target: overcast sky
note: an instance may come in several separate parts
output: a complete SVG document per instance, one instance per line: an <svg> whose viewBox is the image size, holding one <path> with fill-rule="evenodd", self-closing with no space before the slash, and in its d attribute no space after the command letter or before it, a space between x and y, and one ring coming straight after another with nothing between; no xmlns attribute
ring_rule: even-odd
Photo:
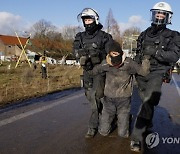
<svg viewBox="0 0 180 154"><path fill-rule="evenodd" d="M104 25L108 13L110 8L111 8L114 17L120 25L120 30L123 31L127 28L132 26L136 26L144 30L150 25L150 10L156 2L160 2L156 0L126 0L122 1L118 0L110 0L112 1L104 0L50 0L31 0L27 1L21 0L2 0L0 6L0 34L11 34L17 30L23 31L27 29L33 25L33 24L42 19L49 21L54 25L60 28L60 27L74 25L80 25L77 20L77 16L83 8L87 7L91 7L95 9L99 14L101 23ZM171 5L173 12L172 24L167 27L174 30L180 31L180 20L178 16L180 16L180 0L164 0Z"/></svg>

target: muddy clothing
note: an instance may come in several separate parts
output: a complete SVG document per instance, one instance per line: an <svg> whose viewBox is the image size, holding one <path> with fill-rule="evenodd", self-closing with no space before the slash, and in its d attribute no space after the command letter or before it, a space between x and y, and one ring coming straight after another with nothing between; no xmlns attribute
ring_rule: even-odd
<svg viewBox="0 0 180 154"><path fill-rule="evenodd" d="M142 66L138 64L130 58L126 58L123 62L121 67L117 68L112 66L111 65L109 62L109 55L108 55L106 60L105 60L99 65L95 67L91 73L94 74L102 73L106 72L106 80L105 84L104 95L110 98L126 97L130 97L132 94L132 75L135 74L147 75L149 72L149 62L147 59L143 61Z"/></svg>
<svg viewBox="0 0 180 154"><path fill-rule="evenodd" d="M148 28L143 32L142 32L137 41L138 51L136 58L136 60L140 62L141 57L145 55L149 55L151 56L150 61L150 73L146 76L139 76L139 75L136 77L138 85L139 94L141 98L142 102L139 111L135 125L132 135L132 139L136 141L138 141L142 140L142 135L148 126L152 121L152 120L154 113L154 106L158 105L160 99L161 93L161 88L163 81L164 76L171 67L172 64L176 62L180 57L180 35L177 31L173 31L169 29L167 29L165 25L159 26L159 28L155 27L152 23L152 26Z"/></svg>
<svg viewBox="0 0 180 154"><path fill-rule="evenodd" d="M100 65L94 67L93 71L90 71L90 74L96 74L106 72L106 78L104 94L105 95L104 99L102 99L103 104L102 117L100 121L99 133L104 136L108 135L111 130L111 124L116 114L118 119L117 123L118 127L118 132L119 136L124 137L128 137L129 135L129 119L130 107L130 103L132 92L132 75L137 73L143 75L144 75L148 74L149 70L149 62L147 59L143 61L142 66L138 64L130 58L126 58L123 62L120 67L116 67L112 66L109 55L107 55L107 59L103 61Z"/></svg>
<svg viewBox="0 0 180 154"><path fill-rule="evenodd" d="M100 74L96 76L90 76L87 71L92 70L94 66L95 66L101 63L104 58L105 60L105 58L107 54L108 42L112 41L112 35L108 34L101 30L102 26L100 25L96 27L98 29L92 34L91 34L85 31L86 32L81 32L76 35L75 40L73 46L73 52L77 60L80 61L80 64L83 68L83 83L85 91L85 94L91 105L91 109L92 111L89 122L89 128L96 129L98 128L99 120L99 113L100 115L102 109L102 105L100 100L103 96L105 78L105 74Z"/></svg>
<svg viewBox="0 0 180 154"><path fill-rule="evenodd" d="M121 137L127 138L129 135L129 122L130 110L131 104L130 106L131 98L132 97L126 97L110 98L105 96L102 101L103 105L102 116L100 121L99 132L101 135L105 136L109 134L111 132L112 128L112 123L115 116L116 114L117 116L117 121L118 131L118 135Z"/></svg>

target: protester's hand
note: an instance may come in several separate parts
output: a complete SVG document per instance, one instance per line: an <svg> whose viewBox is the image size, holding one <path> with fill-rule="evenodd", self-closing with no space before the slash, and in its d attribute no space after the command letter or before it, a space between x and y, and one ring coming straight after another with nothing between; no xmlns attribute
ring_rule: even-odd
<svg viewBox="0 0 180 154"><path fill-rule="evenodd" d="M149 60L151 56L149 55L144 55L142 60Z"/></svg>
<svg viewBox="0 0 180 154"><path fill-rule="evenodd" d="M80 64L81 66L85 66L87 59L87 57L86 56L82 56L81 58L80 56Z"/></svg>
<svg viewBox="0 0 180 154"><path fill-rule="evenodd" d="M144 56L143 57L142 62L142 66L144 70L145 76L150 73L150 60L149 62L150 56L148 55Z"/></svg>

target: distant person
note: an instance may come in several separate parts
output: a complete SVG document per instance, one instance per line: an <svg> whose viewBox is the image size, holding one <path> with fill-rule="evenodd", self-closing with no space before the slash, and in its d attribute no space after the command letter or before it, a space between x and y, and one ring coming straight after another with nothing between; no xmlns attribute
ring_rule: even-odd
<svg viewBox="0 0 180 154"><path fill-rule="evenodd" d="M83 68L83 80L85 92L85 94L90 103L91 107L91 115L89 121L88 130L86 135L85 136L86 138L95 137L93 136L97 133L99 122L99 116L101 113L102 108L102 104L100 100L103 96L104 89L105 75L106 74L100 74L96 76L91 76L86 72L93 69L93 67L101 63L105 58L107 54L107 46L108 42L112 40L112 36L101 30L103 26L101 24L99 21L99 16L97 12L93 9L91 8L86 8L82 10L82 12L77 17L81 19L83 24L85 28L85 31L80 33L76 34L75 39L73 46L73 51L77 60L80 61L80 64Z"/></svg>
<svg viewBox="0 0 180 154"><path fill-rule="evenodd" d="M33 64L34 71L35 70L37 69L37 65L35 61Z"/></svg>
<svg viewBox="0 0 180 154"><path fill-rule="evenodd" d="M158 105L160 100L161 92L161 88L163 81L166 81L169 69L171 69L173 63L176 63L180 56L180 33L166 28L166 25L171 24L171 20L173 13L171 7L168 3L164 2L157 2L151 10L151 22L152 20L151 26L141 33L137 41L137 55L135 58L137 62L141 63L141 59L145 56L150 56L150 72L147 76L143 76L137 75L136 79L137 79L139 93L142 101L137 117L133 131L132 135L131 148L132 151L140 151L142 147L143 135L145 131L153 126L152 120L154 113L154 107Z"/></svg>
<svg viewBox="0 0 180 154"><path fill-rule="evenodd" d="M47 77L47 65L46 67L47 63L46 65L47 61L45 56L42 56L41 59L41 66L42 78L46 79Z"/></svg>
<svg viewBox="0 0 180 154"><path fill-rule="evenodd" d="M123 54L123 52L118 42L113 41L109 45L109 51L107 56L105 60L103 60L101 64L97 66L94 67L92 71L89 71L89 73L95 75L100 74L105 72L106 74L106 79L104 92L103 105L102 116L100 122L99 133L104 136L106 136L110 133L112 129L111 125L116 114L117 115L118 135L121 137L125 138L129 137L129 126L130 112L131 100L133 81L133 75L135 74L146 75L149 73L149 61L148 59L144 59L141 65L137 63L130 58L126 58L125 54Z"/></svg>

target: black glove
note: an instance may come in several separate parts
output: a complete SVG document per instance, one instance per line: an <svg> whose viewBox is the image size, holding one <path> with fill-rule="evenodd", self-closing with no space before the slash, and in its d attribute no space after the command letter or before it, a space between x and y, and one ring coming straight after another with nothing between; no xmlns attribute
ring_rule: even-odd
<svg viewBox="0 0 180 154"><path fill-rule="evenodd" d="M86 64L87 58L88 60L87 56L83 56L81 57L80 58L80 64L81 66L85 66Z"/></svg>
<svg viewBox="0 0 180 154"><path fill-rule="evenodd" d="M88 55L88 51L86 49L82 48L83 49L79 49L75 52L77 52L79 57L86 56Z"/></svg>
<svg viewBox="0 0 180 154"><path fill-rule="evenodd" d="M154 56L156 54L157 50L155 47L148 46L144 49L143 54L145 55Z"/></svg>

